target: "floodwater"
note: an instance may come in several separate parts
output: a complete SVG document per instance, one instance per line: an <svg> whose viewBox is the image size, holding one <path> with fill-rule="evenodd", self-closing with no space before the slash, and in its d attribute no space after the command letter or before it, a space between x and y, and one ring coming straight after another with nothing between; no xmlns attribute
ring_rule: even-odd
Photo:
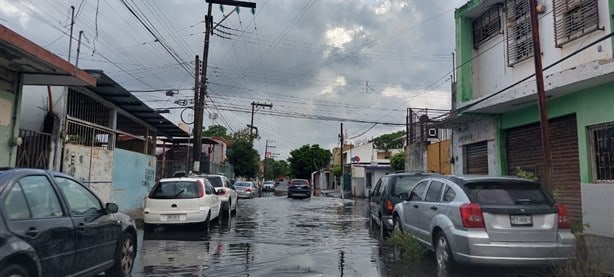
<svg viewBox="0 0 614 277"><path fill-rule="evenodd" d="M364 200L345 200L337 198L315 197L308 199L292 199L265 193L263 197L239 200L239 210L236 216L214 222L208 233L191 227L169 228L159 228L152 232L139 232L139 249L132 276L439 276L435 270L432 254L413 262L401 261L395 248L387 243L382 243L376 228L371 228L368 218L368 203ZM515 271L496 269L474 269L448 276L545 276L543 271Z"/></svg>

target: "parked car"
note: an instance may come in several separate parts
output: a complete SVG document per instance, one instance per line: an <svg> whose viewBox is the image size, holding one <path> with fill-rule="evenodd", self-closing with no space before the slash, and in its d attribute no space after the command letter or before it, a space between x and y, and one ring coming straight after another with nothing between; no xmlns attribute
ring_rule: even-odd
<svg viewBox="0 0 614 277"><path fill-rule="evenodd" d="M252 198L256 197L258 193L258 189L254 183L255 182L247 181L236 181L234 184L235 189L239 198Z"/></svg>
<svg viewBox="0 0 614 277"><path fill-rule="evenodd" d="M432 175L434 173L414 172L403 172L401 173L392 173L381 177L373 188L369 193L369 212L372 223L378 225L382 238L385 239L393 229L393 210L396 204L401 202L400 196L401 194L410 192L419 181Z"/></svg>
<svg viewBox="0 0 614 277"><path fill-rule="evenodd" d="M438 270L450 270L458 263L501 265L544 265L563 261L575 257L575 236L570 232L571 225L567 209L562 204L558 204L540 188L540 184L532 181L511 177L441 176L434 176L418 183L410 193L405 193L400 197L405 200L394 208L394 223L396 228L414 237L435 253Z"/></svg>
<svg viewBox="0 0 614 277"><path fill-rule="evenodd" d="M287 189L287 194L288 198L297 198L295 197L310 198L311 196L311 190L310 185L308 180L304 179L292 179L289 183L289 185Z"/></svg>
<svg viewBox="0 0 614 277"><path fill-rule="evenodd" d="M92 191L70 176L57 172L35 169L0 169L0 276L67 276L71 275L92 276L102 272L111 276L130 276L137 250L136 230L135 223L129 216L118 212L118 205L111 203L104 204Z"/></svg>
<svg viewBox="0 0 614 277"><path fill-rule="evenodd" d="M156 225L198 224L203 230L208 230L211 221L217 219L220 214L221 201L212 185L204 178L183 177L179 178L170 178L162 179L153 187L146 200L144 210L144 226L146 231L152 231Z"/></svg>
<svg viewBox="0 0 614 277"><path fill-rule="evenodd" d="M273 181L264 181L263 184L263 192L271 192L275 191L275 182Z"/></svg>
<svg viewBox="0 0 614 277"><path fill-rule="evenodd" d="M201 178L206 178L216 190L218 196L220 197L222 210L220 211L224 214L236 214L238 207L238 196L230 179L223 175L218 175L213 174L209 175L200 175Z"/></svg>

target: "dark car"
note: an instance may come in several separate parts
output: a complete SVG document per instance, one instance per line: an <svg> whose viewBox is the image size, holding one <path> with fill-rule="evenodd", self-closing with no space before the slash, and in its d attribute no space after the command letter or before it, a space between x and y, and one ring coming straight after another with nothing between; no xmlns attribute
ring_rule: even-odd
<svg viewBox="0 0 614 277"><path fill-rule="evenodd" d="M288 194L288 198L302 197L303 198L310 198L311 196L311 191L309 183L309 181L305 179L292 179L289 183L288 189L287 190Z"/></svg>
<svg viewBox="0 0 614 277"><path fill-rule="evenodd" d="M0 277L39 276L95 275L101 272L111 276L130 276L137 248L135 223L128 215L118 213L118 206L112 203L103 204L98 197L87 188L70 176L61 173L35 169L0 169Z"/></svg>
<svg viewBox="0 0 614 277"><path fill-rule="evenodd" d="M415 172L403 172L401 173L394 173L386 175L379 179L374 188L370 191L369 196L370 215L371 221L379 226L382 237L383 239L394 229L392 216L395 205L401 201L400 194L410 192L419 181L433 175L433 173Z"/></svg>

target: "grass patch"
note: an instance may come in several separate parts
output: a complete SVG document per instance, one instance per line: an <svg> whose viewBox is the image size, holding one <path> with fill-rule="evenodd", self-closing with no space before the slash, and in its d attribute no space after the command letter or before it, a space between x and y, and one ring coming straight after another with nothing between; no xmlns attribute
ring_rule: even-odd
<svg viewBox="0 0 614 277"><path fill-rule="evenodd" d="M575 259L571 259L559 265L553 266L553 271L556 276L578 277L589 276L594 276L598 277L603 276L614 276L610 273L607 273L608 270L604 267L604 262L610 259L603 256L603 253L609 253L612 250L607 249L602 253L595 253L595 245L590 246L587 242L588 238L581 234L576 234L576 244L577 250ZM588 253L592 251L594 253Z"/></svg>
<svg viewBox="0 0 614 277"><path fill-rule="evenodd" d="M401 257L404 261L408 262L417 261L425 255L426 250L419 241L407 234L402 233L395 230L390 236L388 241L398 249L400 250Z"/></svg>

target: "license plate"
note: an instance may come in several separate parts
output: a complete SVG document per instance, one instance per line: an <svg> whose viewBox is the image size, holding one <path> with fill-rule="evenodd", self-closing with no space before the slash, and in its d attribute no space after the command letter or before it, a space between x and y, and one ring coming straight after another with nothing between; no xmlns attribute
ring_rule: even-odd
<svg viewBox="0 0 614 277"><path fill-rule="evenodd" d="M167 215L167 220L170 221L179 221L180 219L180 215L176 214L178 215Z"/></svg>
<svg viewBox="0 0 614 277"><path fill-rule="evenodd" d="M510 221L512 226L532 226L533 224L531 215L510 215Z"/></svg>

